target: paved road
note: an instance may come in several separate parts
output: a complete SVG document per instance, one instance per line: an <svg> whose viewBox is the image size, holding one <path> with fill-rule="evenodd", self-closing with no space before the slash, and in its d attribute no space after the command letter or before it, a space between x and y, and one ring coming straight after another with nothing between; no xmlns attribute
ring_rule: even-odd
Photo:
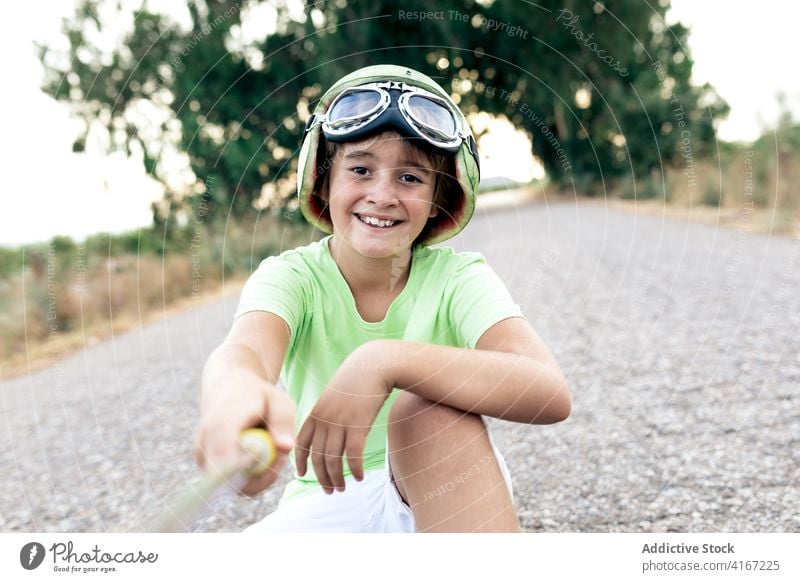
<svg viewBox="0 0 800 582"><path fill-rule="evenodd" d="M466 233L454 241L455 248L481 250L505 281L566 372L574 399L573 416L566 422L549 428L493 422L494 438L510 464L522 523L528 531L606 532L610 531L755 532L800 530L800 243L633 215L586 204L558 203L480 211ZM2 382L0 406L0 531L81 531L136 530L165 505L163 501L197 474L189 453L197 414L197 385L203 361L224 336L235 308L235 298L197 308L60 360L55 367L30 377ZM193 526L194 531L238 531L276 506L277 488L258 500L237 499Z"/></svg>

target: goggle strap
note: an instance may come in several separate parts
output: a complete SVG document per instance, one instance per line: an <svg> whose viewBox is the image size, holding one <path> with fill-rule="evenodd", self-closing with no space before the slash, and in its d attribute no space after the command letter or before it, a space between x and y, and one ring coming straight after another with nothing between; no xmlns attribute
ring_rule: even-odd
<svg viewBox="0 0 800 582"><path fill-rule="evenodd" d="M472 155L478 170L478 174L480 174L480 160L479 156L477 152L477 144L474 136L470 135L467 138L468 149Z"/></svg>
<svg viewBox="0 0 800 582"><path fill-rule="evenodd" d="M317 116L316 114L312 114L308 120L307 120L303 134L305 136L313 127L317 120Z"/></svg>

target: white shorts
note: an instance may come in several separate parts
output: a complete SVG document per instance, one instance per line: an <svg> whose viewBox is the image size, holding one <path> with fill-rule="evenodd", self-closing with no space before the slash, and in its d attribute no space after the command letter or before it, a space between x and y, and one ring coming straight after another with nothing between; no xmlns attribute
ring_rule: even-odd
<svg viewBox="0 0 800 582"><path fill-rule="evenodd" d="M282 503L279 508L259 522L246 529L245 533L291 532L304 533L416 533L415 521L411 509L403 500L392 479L387 442L386 467L365 472L363 481L359 482L352 476L345 477L345 490L327 495L320 489L298 495ZM487 432L491 446L512 499L513 491L510 474L504 459L496 447L490 431L487 426Z"/></svg>

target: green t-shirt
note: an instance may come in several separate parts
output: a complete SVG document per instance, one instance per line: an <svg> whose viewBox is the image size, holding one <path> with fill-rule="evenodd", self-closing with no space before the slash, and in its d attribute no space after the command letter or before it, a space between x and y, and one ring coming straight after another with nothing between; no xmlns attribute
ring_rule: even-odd
<svg viewBox="0 0 800 582"><path fill-rule="evenodd" d="M473 349L482 334L497 322L510 317L523 317L520 307L514 302L505 286L479 253L471 252L456 253L452 248L417 247L413 250L409 275L405 287L395 299L381 322L365 322L358 313L353 296L329 249L330 235L320 241L265 259L244 286L235 318L252 311L267 311L280 316L289 326L291 337L281 371L280 380L297 407L296 422L297 433L333 375L345 358L360 345L375 339L394 339ZM363 459L365 472L384 467L387 419L391 405L400 393L395 389L379 413L367 437ZM286 487L282 501L319 486L309 460L307 473L301 478L297 477ZM343 467L345 476L351 475L346 460Z"/></svg>

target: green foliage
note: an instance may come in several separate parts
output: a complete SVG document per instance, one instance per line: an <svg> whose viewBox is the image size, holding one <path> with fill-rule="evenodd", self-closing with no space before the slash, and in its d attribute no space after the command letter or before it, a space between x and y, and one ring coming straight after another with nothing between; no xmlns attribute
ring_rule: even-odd
<svg viewBox="0 0 800 582"><path fill-rule="evenodd" d="M23 253L21 248L10 248L0 247L0 279L6 279L21 272L23 265Z"/></svg>
<svg viewBox="0 0 800 582"><path fill-rule="evenodd" d="M712 121L727 113L727 105L708 87L692 87L686 27L663 23L668 3L615 3L543 1L535 3L505 1L445 0L432 5L428 0L395 0L308 2L305 14L292 13L284 2L268 2L277 13L277 29L262 40L241 41L241 22L266 18L255 10L265 2L188 1L189 27L184 29L170 17L152 12L151 3L137 13L120 47L104 54L88 40L111 23L108 1L84 0L74 17L64 24L70 48L60 60L52 49L43 48L41 58L49 75L44 90L69 105L87 123L103 123L111 136L111 147L132 153L143 150L146 169L166 184L161 168L168 142L187 154L200 185L212 178L213 187L204 189L209 215L243 215L260 196L263 183L273 182L287 201L295 184L296 154L308 113L323 90L344 74L365 65L387 62L411 66L437 78L468 113L482 111L506 117L531 135L534 152L543 162L551 180L587 182L627 175L637 179L666 164L680 164L682 155L701 156L711 149L715 135ZM144 101L167 113L163 122L143 112ZM433 10L435 16L424 19L409 15ZM168 220L156 211L154 221L158 227ZM181 192L167 191L168 199L178 201ZM75 142L80 149L86 141L85 134Z"/></svg>
<svg viewBox="0 0 800 582"><path fill-rule="evenodd" d="M706 183L702 193L701 204L708 206L719 207L722 203L722 197L721 190L718 184L716 185L710 183Z"/></svg>
<svg viewBox="0 0 800 582"><path fill-rule="evenodd" d="M619 183L619 197L626 200L639 200L664 199L665 191L659 175L649 175L640 180L635 180L629 176L622 178Z"/></svg>
<svg viewBox="0 0 800 582"><path fill-rule="evenodd" d="M190 247L191 235L189 228L175 225L165 231L154 228L149 228L125 232L117 234L101 233L89 236L84 243L87 255L94 257L116 257L124 255L150 255L163 256L170 253L179 253L184 252Z"/></svg>
<svg viewBox="0 0 800 582"><path fill-rule="evenodd" d="M57 235L52 238L50 244L54 251L59 254L66 254L74 252L76 248L75 242L71 238L67 236Z"/></svg>

